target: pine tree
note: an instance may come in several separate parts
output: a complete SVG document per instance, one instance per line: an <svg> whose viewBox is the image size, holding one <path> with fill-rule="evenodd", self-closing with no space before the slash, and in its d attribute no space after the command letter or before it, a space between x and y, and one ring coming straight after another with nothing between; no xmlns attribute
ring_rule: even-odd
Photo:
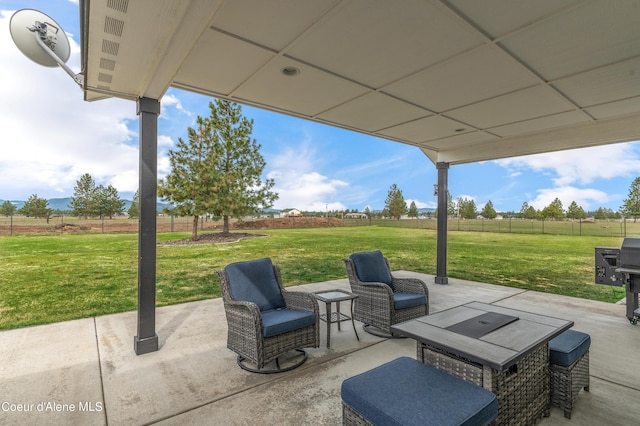
<svg viewBox="0 0 640 426"><path fill-rule="evenodd" d="M95 214L95 207L93 204L93 198L95 194L95 181L87 172L76 181L76 185L74 188L74 193L72 197L69 206L72 210L74 216L87 218L91 215Z"/></svg>
<svg viewBox="0 0 640 426"><path fill-rule="evenodd" d="M408 216L411 217L417 218L419 214L415 201L412 201L409 208L408 212Z"/></svg>
<svg viewBox="0 0 640 426"><path fill-rule="evenodd" d="M1 214L7 217L12 216L16 213L17 209L17 208L13 203L8 200L5 200L1 206L0 204L0 214Z"/></svg>
<svg viewBox="0 0 640 426"><path fill-rule="evenodd" d="M640 177L636 177L631 184L629 190L628 197L623 202L623 204L620 208L620 212L626 217L633 217L635 222L640 215Z"/></svg>
<svg viewBox="0 0 640 426"><path fill-rule="evenodd" d="M120 198L117 190L111 185L105 188L105 187L101 185L95 188L91 204L93 213L102 217L108 216L111 219L113 215L122 213L124 210L125 201Z"/></svg>
<svg viewBox="0 0 640 426"><path fill-rule="evenodd" d="M572 219L582 219L586 218L586 214L584 210L581 206L578 206L576 202L572 200L572 202L567 209L566 217Z"/></svg>
<svg viewBox="0 0 640 426"><path fill-rule="evenodd" d="M176 149L169 152L171 171L158 186L159 194L173 205L173 209L177 214L193 216L192 239L197 240L198 216L209 213L223 218L223 233L229 233L229 217L240 217L271 206L278 197L277 193L270 191L274 184L273 179L266 179L263 183L261 176L266 163L259 151L261 146L251 137L253 122L241 115L241 107L237 104L217 99L215 103L210 103L211 116L207 118L197 117L197 129L188 128L188 141L179 138Z"/></svg>
<svg viewBox="0 0 640 426"><path fill-rule="evenodd" d="M562 203L559 198L555 198L550 204L542 210L542 216L545 218L558 219L562 219L564 216L564 212L563 208Z"/></svg>
<svg viewBox="0 0 640 426"><path fill-rule="evenodd" d="M36 194L32 194L22 207L18 212L28 217L33 217L37 218L39 217L46 218L48 224L50 216L52 212L52 209L48 208L48 202L46 199L40 198Z"/></svg>
<svg viewBox="0 0 640 426"><path fill-rule="evenodd" d="M401 190L396 187L398 186L394 183L390 188L385 202L385 211L389 216L398 220L407 213L407 206Z"/></svg>
<svg viewBox="0 0 640 426"><path fill-rule="evenodd" d="M489 200L485 205L482 210L481 215L486 219L493 219L497 217L497 213L492 204L491 200Z"/></svg>
<svg viewBox="0 0 640 426"><path fill-rule="evenodd" d="M131 204L127 212L130 219L131 218L138 218L139 216L139 192L137 189L136 191Z"/></svg>

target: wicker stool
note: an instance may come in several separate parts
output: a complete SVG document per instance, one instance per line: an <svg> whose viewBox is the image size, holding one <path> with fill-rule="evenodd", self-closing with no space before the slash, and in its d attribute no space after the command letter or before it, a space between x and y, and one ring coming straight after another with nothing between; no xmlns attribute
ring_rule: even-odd
<svg viewBox="0 0 640 426"><path fill-rule="evenodd" d="M589 392L589 359L590 335L573 330L568 330L549 342L550 354L550 371L551 403L562 409L566 418L570 419L573 405L581 389Z"/></svg>
<svg viewBox="0 0 640 426"><path fill-rule="evenodd" d="M424 425L450 426L457 425L478 426L490 424L498 415L498 401L493 393L481 387L427 365L408 357L402 357L345 380L342 384L341 392L343 411L343 425Z"/></svg>

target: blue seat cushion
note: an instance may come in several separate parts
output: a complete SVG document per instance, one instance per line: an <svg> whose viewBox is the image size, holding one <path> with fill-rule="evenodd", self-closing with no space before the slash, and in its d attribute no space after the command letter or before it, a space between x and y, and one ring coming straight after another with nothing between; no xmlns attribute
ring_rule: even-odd
<svg viewBox="0 0 640 426"><path fill-rule="evenodd" d="M263 337L270 337L313 325L316 320L315 315L311 312L302 311L290 309L275 309L261 312L263 328Z"/></svg>
<svg viewBox="0 0 640 426"><path fill-rule="evenodd" d="M369 252L360 252L350 255L350 259L353 261L358 278L364 282L380 282L392 286L392 277L383 255L380 251L373 251Z"/></svg>
<svg viewBox="0 0 640 426"><path fill-rule="evenodd" d="M243 262L238 262L227 265L224 269L227 275L229 283L229 289L234 300L251 302L256 303L261 312L285 307L285 302L275 276L271 259L265 258L256 260Z"/></svg>
<svg viewBox="0 0 640 426"><path fill-rule="evenodd" d="M341 394L343 402L359 413L372 423L378 425L435 425L439 426L454 425L487 425L498 416L498 400L492 392L408 357L402 357L358 375L347 379L342 383Z"/></svg>
<svg viewBox="0 0 640 426"><path fill-rule="evenodd" d="M549 342L550 356L550 362L553 364L560 365L566 367L571 365L589 350L591 340L588 334L574 330L567 330Z"/></svg>
<svg viewBox="0 0 640 426"><path fill-rule="evenodd" d="M413 307L424 305L426 306L427 300L425 295L411 293L393 292L394 304L394 308L397 310Z"/></svg>

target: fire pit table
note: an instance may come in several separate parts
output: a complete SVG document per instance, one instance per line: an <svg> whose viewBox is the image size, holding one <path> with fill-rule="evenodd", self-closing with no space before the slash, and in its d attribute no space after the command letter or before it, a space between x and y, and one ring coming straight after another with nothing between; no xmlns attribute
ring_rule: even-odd
<svg viewBox="0 0 640 426"><path fill-rule="evenodd" d="M467 304L391 326L392 333L411 337L417 341L417 359L430 365L483 387L495 393L499 402L499 412L495 425L517 424L532 425L550 412L549 353L548 342L574 325L572 321L545 316L478 302Z"/></svg>

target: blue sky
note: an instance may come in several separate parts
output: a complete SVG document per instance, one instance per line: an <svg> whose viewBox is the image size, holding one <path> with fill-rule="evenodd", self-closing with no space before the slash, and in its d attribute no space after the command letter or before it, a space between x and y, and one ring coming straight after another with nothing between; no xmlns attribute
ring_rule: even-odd
<svg viewBox="0 0 640 426"><path fill-rule="evenodd" d="M77 73L80 69L78 0L42 0L22 1L0 0L0 189L0 199L24 200L34 193L43 198L60 198L72 196L77 179L84 173L90 173L97 183L116 187L122 198L131 199L138 186L138 122L135 102L114 99L89 103L82 101L82 92L62 69L40 67L23 56L13 44L8 28L12 12L25 7L40 10L55 19L71 37L71 56L68 65ZM261 152L267 163L264 176L273 177L280 197L274 207L307 210L382 209L390 185L397 184L408 202L415 201L418 207L436 207L433 186L437 181L436 166L417 148L250 107L243 106L243 115L254 119L253 137L262 145ZM566 208L574 200L587 211L602 207L617 210L627 196L631 182L640 174L640 142L631 142L600 147L455 166L449 169L449 189L454 199L460 197L473 198L480 209L490 199L497 211L519 211L524 201L540 210L558 197ZM188 127L193 125L197 116L208 116L211 98L170 88L162 101L159 129L159 178L169 172L167 154L179 137L186 138Z"/></svg>

